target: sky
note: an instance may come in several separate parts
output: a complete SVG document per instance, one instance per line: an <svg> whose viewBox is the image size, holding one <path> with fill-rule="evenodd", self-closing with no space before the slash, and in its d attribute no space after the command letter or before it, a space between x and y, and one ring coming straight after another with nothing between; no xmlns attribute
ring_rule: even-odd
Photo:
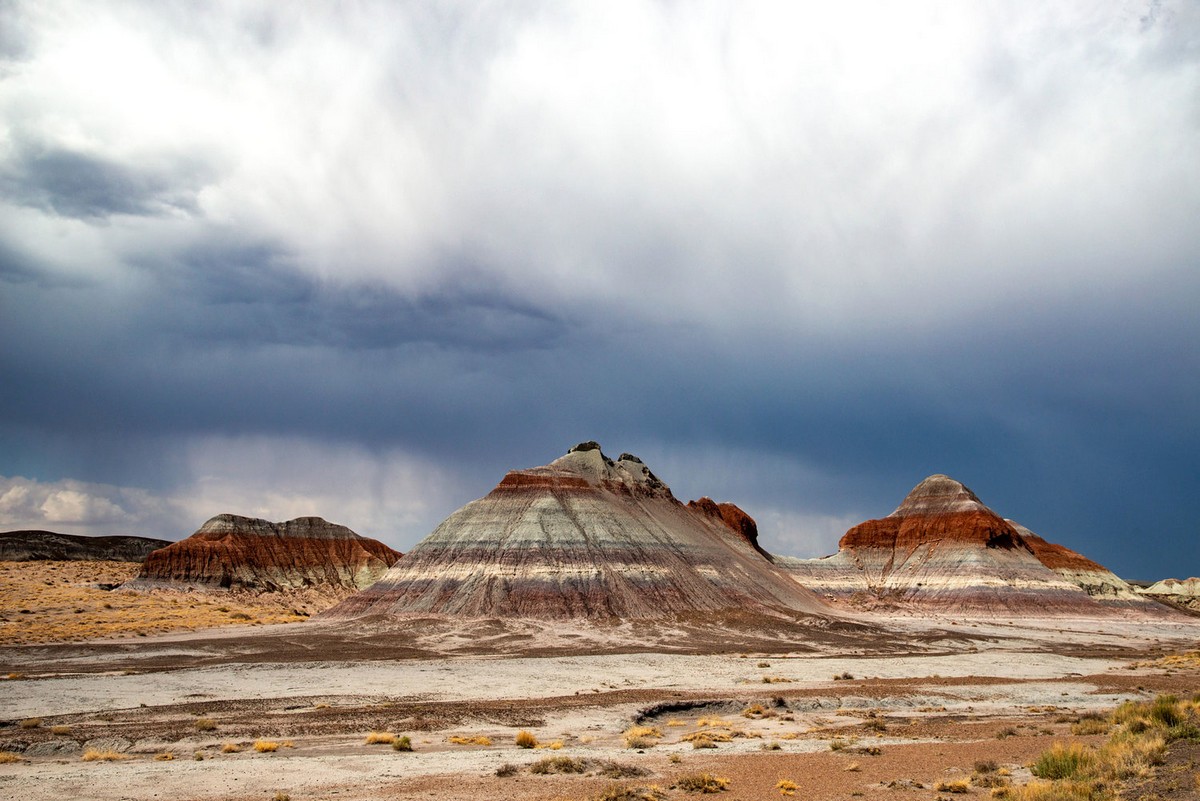
<svg viewBox="0 0 1200 801"><path fill-rule="evenodd" d="M316 514L406 551L457 507L488 492L508 470L548 463L584 439L639 456L684 500L706 495L738 504L758 520L768 550L805 557L832 553L850 525L889 514L924 476L941 472L961 480L994 510L1135 580L1200 575L1200 6L1188 0L1021 2L405 2L297 3L0 1L0 528L184 538L218 512L281 520Z"/></svg>

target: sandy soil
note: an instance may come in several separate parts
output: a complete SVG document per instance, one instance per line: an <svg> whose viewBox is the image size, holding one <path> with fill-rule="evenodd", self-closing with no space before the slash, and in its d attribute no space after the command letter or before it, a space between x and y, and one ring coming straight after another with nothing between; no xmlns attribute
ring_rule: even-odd
<svg viewBox="0 0 1200 801"><path fill-rule="evenodd" d="M228 626L235 623L264 624L301 622L337 601L306 593L258 595L246 592L114 591L115 587L136 577L141 564L127 562L47 561L14 562L0 561L0 643L12 644L91 640L99 637L136 636Z"/></svg>
<svg viewBox="0 0 1200 801"><path fill-rule="evenodd" d="M683 775L705 771L730 779L725 799L775 798L777 781L791 779L808 799L935 799L937 782L970 776L975 762L993 759L1017 781L1028 780L1027 763L1083 715L1163 691L1191 694L1200 689L1196 660L1150 662L1164 654L1194 648L1200 628L1195 622L894 620L880 617L854 625L806 626L799 620L738 633L736 620L612 626L418 620L402 626L307 623L302 626L241 627L108 641L0 647L0 675L11 675L0 692L0 748L22 760L0 765L0 799L228 799L443 798L595 798L611 785L660 787L671 800L690 795L672 787ZM534 775L529 766L554 756L582 760L583 774ZM411 753L364 742L371 731L409 735ZM519 730L530 730L547 749L521 749L513 741ZM623 736L634 725L658 731L631 749ZM121 755L118 761L82 761L89 748ZM717 747L696 750L689 738L706 731ZM492 745L453 744L454 738L489 737ZM258 739L280 744L274 752L255 752ZM517 767L514 776L495 775L506 763ZM702 653L706 633L718 653Z"/></svg>

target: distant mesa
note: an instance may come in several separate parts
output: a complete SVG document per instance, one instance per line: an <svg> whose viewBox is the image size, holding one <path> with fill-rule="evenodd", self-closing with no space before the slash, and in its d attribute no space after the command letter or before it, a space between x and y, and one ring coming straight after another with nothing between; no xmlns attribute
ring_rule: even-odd
<svg viewBox="0 0 1200 801"><path fill-rule="evenodd" d="M1140 597L1130 586L1102 566L1066 548L1048 542L1023 527L1001 518L961 483L945 475L933 475L920 482L890 516L853 526L840 541L838 554L818 559L778 559L801 583L819 593L859 608L905 608L952 613L968 611L1028 615L1102 615L1125 609L1163 615L1165 609Z"/></svg>
<svg viewBox="0 0 1200 801"><path fill-rule="evenodd" d="M143 562L152 551L171 545L170 541L133 536L79 536L40 530L21 530L0 533L0 561L98 561Z"/></svg>
<svg viewBox="0 0 1200 801"><path fill-rule="evenodd" d="M327 522L320 517L304 517L280 523L223 513L209 520L191 536L150 554L137 578L123 586L132 589L170 588L237 589L261 592L315 588L340 594L363 589L379 579L402 555L379 541L360 536L346 527Z"/></svg>
<svg viewBox="0 0 1200 801"><path fill-rule="evenodd" d="M704 499L685 506L638 457L625 453L614 461L594 442L583 442L546 466L509 472L489 494L455 511L373 586L325 612L325 617L440 615L467 617L642 619L724 610L755 614L826 614L830 609L774 565L757 546L757 529L752 519L738 508Z"/></svg>
<svg viewBox="0 0 1200 801"><path fill-rule="evenodd" d="M1176 607L1194 614L1200 612L1200 578L1193 577L1182 580L1170 578L1153 583L1149 586L1139 590L1143 596Z"/></svg>

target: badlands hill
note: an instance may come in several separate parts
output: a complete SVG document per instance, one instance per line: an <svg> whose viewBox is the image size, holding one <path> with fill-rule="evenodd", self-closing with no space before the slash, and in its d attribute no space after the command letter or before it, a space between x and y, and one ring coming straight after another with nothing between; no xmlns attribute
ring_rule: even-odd
<svg viewBox="0 0 1200 801"><path fill-rule="evenodd" d="M1078 586L1095 599L1102 601L1137 602L1141 600L1139 593L1128 583L1103 566L1066 547L1049 542L1015 521L1005 520L1013 527L1040 562L1066 580Z"/></svg>
<svg viewBox="0 0 1200 801"><path fill-rule="evenodd" d="M143 562L151 551L171 545L170 541L132 536L104 536L98 537L71 535L39 530L23 530L0 533L0 561L94 561Z"/></svg>
<svg viewBox="0 0 1200 801"><path fill-rule="evenodd" d="M224 514L212 518L190 537L150 554L137 578L125 586L132 589L218 588L269 591L315 588L341 593L365 588L381 577L402 555L378 541L360 536L344 526L333 524L318 517L305 517L281 523Z"/></svg>
<svg viewBox="0 0 1200 801"><path fill-rule="evenodd" d="M1192 577L1182 580L1171 578L1165 579L1154 583L1139 591L1142 596L1173 605L1193 613L1200 612L1200 578Z"/></svg>
<svg viewBox="0 0 1200 801"><path fill-rule="evenodd" d="M604 455L598 444L588 441L545 466L509 472L490 493L453 513L374 585L326 612L327 617L440 613L460 617L603 618L660 618L674 615L725 610L741 613L826 613L826 606L777 567L757 548L757 530L742 510L705 499L688 507L675 498L668 487L637 457L624 453L615 461Z"/></svg>
<svg viewBox="0 0 1200 801"><path fill-rule="evenodd" d="M825 596L867 608L888 606L955 613L966 611L1037 615L1105 615L1119 609L1165 615L1164 608L1140 598L1128 585L1099 565L1066 548L1050 543L998 516L962 483L943 475L933 475L918 484L895 511L885 518L867 521L849 530L839 543L839 553L824 558L779 560L802 584Z"/></svg>

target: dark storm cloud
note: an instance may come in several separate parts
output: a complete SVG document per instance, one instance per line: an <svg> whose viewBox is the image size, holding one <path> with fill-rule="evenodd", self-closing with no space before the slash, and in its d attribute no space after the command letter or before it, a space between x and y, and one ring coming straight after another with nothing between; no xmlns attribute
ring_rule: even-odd
<svg viewBox="0 0 1200 801"><path fill-rule="evenodd" d="M359 4L348 10L210 7L204 14L159 4L73 6L69 15L23 5L19 70L0 83L0 181L0 465L19 513L162 522L175 514L182 535L217 510L338 516L406 549L456 506L486 492L509 468L545 463L582 438L639 454L686 499L705 493L737 502L763 521L766 542L807 556L830 550L849 524L888 513L925 474L954 474L1000 512L1116 568L1148 577L1199 557L1195 549L1200 301L1200 148L1193 5L1167 2L1134 7L1066 3L1051 10L945 5L936 15L879 2L864 8L633 3L615 6Z"/></svg>
<svg viewBox="0 0 1200 801"><path fill-rule="evenodd" d="M86 219L107 217L115 214L138 215L157 215L175 211L196 212L196 194L204 183L206 171L195 166L177 165L164 169L131 166L100 157L53 147L30 146L25 148L0 171L0 190L12 201L65 216Z"/></svg>
<svg viewBox="0 0 1200 801"><path fill-rule="evenodd" d="M190 322L169 329L176 337L260 347L270 345L320 346L341 349L383 349L417 343L487 352L543 347L562 336L566 324L555 315L519 298L505 296L482 279L477 286L463 286L461 280L414 296L382 282L324 280L295 270L284 250L263 246L242 247L208 246L184 253L175 267L164 269L161 264L147 265L152 280L162 283L161 292L172 299L164 306L167 319ZM175 305L190 307L183 314Z"/></svg>

